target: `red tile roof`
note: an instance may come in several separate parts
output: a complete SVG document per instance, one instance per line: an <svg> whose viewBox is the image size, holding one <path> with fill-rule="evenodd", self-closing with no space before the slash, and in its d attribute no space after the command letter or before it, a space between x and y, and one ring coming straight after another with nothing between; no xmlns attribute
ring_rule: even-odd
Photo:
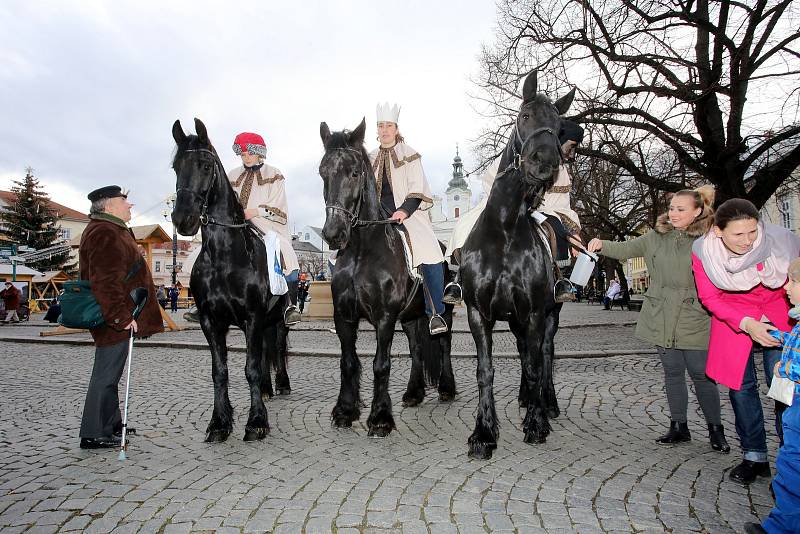
<svg viewBox="0 0 800 534"><path fill-rule="evenodd" d="M56 212L57 212L59 218L66 218L86 222L88 223L90 219L87 215L71 208L64 206L49 199L48 207ZM13 192L0 190L0 200L10 205L12 203L16 200L16 194Z"/></svg>

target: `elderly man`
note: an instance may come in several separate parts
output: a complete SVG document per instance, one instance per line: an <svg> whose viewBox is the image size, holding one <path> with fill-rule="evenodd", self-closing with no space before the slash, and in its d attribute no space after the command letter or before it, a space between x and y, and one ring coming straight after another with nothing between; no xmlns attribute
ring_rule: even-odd
<svg viewBox="0 0 800 534"><path fill-rule="evenodd" d="M139 250L132 233L127 224L131 217L131 204L119 186L106 186L90 193L87 198L91 201L90 222L82 234L79 252L81 278L90 282L93 293L100 307L105 323L90 330L96 347L94 364L85 402L80 432L80 447L86 449L119 447L122 422L119 407L118 385L128 354L128 339L134 333L139 337L146 337L163 330L155 289L149 269ZM133 316L134 304L129 293L139 286L148 290L148 299L137 321ZM129 427L128 433L134 433Z"/></svg>

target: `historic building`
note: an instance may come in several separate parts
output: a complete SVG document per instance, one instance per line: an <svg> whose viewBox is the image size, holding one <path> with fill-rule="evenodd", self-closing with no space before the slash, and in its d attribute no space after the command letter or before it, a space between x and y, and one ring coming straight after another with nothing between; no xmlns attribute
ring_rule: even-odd
<svg viewBox="0 0 800 534"><path fill-rule="evenodd" d="M438 195L434 195L434 204L430 211L431 218L435 234L440 241L447 244L453 232L455 226L460 216L472 208L472 193L465 178L462 160L456 147L456 154L452 164L453 168L452 175L445 193L445 199Z"/></svg>

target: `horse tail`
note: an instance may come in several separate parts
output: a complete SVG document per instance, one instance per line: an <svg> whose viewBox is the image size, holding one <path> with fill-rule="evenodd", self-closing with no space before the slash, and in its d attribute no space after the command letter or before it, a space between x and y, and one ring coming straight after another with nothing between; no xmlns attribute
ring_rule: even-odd
<svg viewBox="0 0 800 534"><path fill-rule="evenodd" d="M426 315L418 319L418 327L420 350L422 358L425 382L427 386L434 386L438 385L439 376L441 375L441 369L442 353L438 337L431 337L429 333L428 319Z"/></svg>

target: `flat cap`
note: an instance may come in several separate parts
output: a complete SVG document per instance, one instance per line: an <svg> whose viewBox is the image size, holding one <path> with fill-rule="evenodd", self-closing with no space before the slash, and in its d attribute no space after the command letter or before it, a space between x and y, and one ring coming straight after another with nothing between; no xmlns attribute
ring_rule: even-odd
<svg viewBox="0 0 800 534"><path fill-rule="evenodd" d="M114 185L109 185L97 189L91 192L87 195L88 199L92 202L102 199L109 198L113 198L120 197L127 198L127 192L123 193L122 189L118 186Z"/></svg>

